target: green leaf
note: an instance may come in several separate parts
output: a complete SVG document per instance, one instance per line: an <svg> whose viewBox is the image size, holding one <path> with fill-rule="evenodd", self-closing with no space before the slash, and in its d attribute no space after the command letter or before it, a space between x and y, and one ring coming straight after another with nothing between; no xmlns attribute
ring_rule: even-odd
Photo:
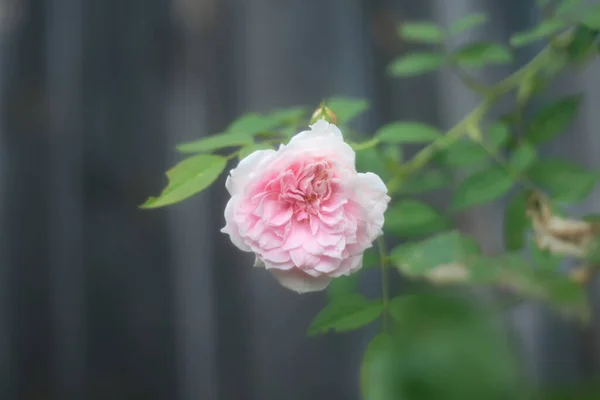
<svg viewBox="0 0 600 400"><path fill-rule="evenodd" d="M372 138L368 140L363 142L357 143L348 143L352 148L356 152L372 148L378 145L379 143L379 139L377 138Z"/></svg>
<svg viewBox="0 0 600 400"><path fill-rule="evenodd" d="M396 144L405 143L429 143L441 137L442 133L437 129L427 124L416 122L396 122L385 125L376 132L375 136L380 142Z"/></svg>
<svg viewBox="0 0 600 400"><path fill-rule="evenodd" d="M246 113L229 125L225 131L225 133L243 133L253 135L260 132L272 130L278 127L282 124L285 114L279 114L275 113L268 115L263 115L255 113Z"/></svg>
<svg viewBox="0 0 600 400"><path fill-rule="evenodd" d="M502 148L507 144L510 139L510 128L508 124L504 122L500 121L496 121L488 127L487 131L484 138L484 141L488 147L494 150L498 150Z"/></svg>
<svg viewBox="0 0 600 400"><path fill-rule="evenodd" d="M431 22L422 21L420 22L406 22L400 25L398 32L399 35L406 40L416 42L436 44L442 43L444 39L444 33L437 25Z"/></svg>
<svg viewBox="0 0 600 400"><path fill-rule="evenodd" d="M478 41L463 46L453 53L452 58L454 62L463 67L470 68L480 68L490 64L505 64L513 62L513 56L510 50L504 46L496 43L482 41Z"/></svg>
<svg viewBox="0 0 600 400"><path fill-rule="evenodd" d="M597 383L593 382L585 383L572 385L568 385L568 387L558 388L549 388L543 391L540 400L595 400L600 399L600 388Z"/></svg>
<svg viewBox="0 0 600 400"><path fill-rule="evenodd" d="M459 167L480 164L488 160L489 158L489 153L478 143L470 139L461 139L440 152L435 157L434 161L443 165Z"/></svg>
<svg viewBox="0 0 600 400"><path fill-rule="evenodd" d="M415 200L403 200L391 206L386 213L384 232L399 236L403 236L422 235L446 229L449 227L449 221L439 213L432 207L422 202Z"/></svg>
<svg viewBox="0 0 600 400"><path fill-rule="evenodd" d="M307 113L307 107L297 106L299 107L292 107L275 111L269 114L268 118L281 122L283 124L298 123L302 118L306 117Z"/></svg>
<svg viewBox="0 0 600 400"><path fill-rule="evenodd" d="M533 268L530 261L521 254L513 253L509 253L494 257L481 257L480 262L481 266L498 272L497 281L493 282L511 290L523 296L546 302L556 309L567 314L583 319L589 318L589 306L584 288L571 280L563 274L554 270L538 268Z"/></svg>
<svg viewBox="0 0 600 400"><path fill-rule="evenodd" d="M362 265L364 270L373 268L380 267L381 263L380 255L379 254L375 247L368 248L363 254L363 258ZM352 275L357 275L356 273Z"/></svg>
<svg viewBox="0 0 600 400"><path fill-rule="evenodd" d="M533 264L538 268L550 270L555 271L559 271L560 266L563 261L563 257L558 256L545 249L541 249L534 243L532 243L531 250L532 254Z"/></svg>
<svg viewBox="0 0 600 400"><path fill-rule="evenodd" d="M381 177L384 181L390 178L390 174L386 167L385 162L379 151L375 148L371 147L363 150L356 153L356 167L357 171L362 172L371 172L376 174Z"/></svg>
<svg viewBox="0 0 600 400"><path fill-rule="evenodd" d="M582 23L589 28L593 29L600 30L600 6L596 6L595 8L586 13L582 20Z"/></svg>
<svg viewBox="0 0 600 400"><path fill-rule="evenodd" d="M429 169L431 170L423 170L414 175L412 175L403 182L400 188L400 192L404 194L414 195L428 192L449 186L452 182L452 178L447 171L437 170Z"/></svg>
<svg viewBox="0 0 600 400"><path fill-rule="evenodd" d="M431 278L431 274L437 269L441 267L454 266L468 266L472 259L479 254L479 249L473 239L462 236L458 231L451 231L437 234L427 239L420 242L407 244L398 246L392 250L391 257L397 268L404 274L409 276ZM468 272L467 270L465 278L468 279Z"/></svg>
<svg viewBox="0 0 600 400"><path fill-rule="evenodd" d="M245 146L241 148L238 154L239 159L241 160L245 158L256 151L261 150L266 150L271 149L273 148L269 145L264 143L255 143L257 144L253 144Z"/></svg>
<svg viewBox="0 0 600 400"><path fill-rule="evenodd" d="M441 54L429 52L413 52L395 59L389 66L389 72L392 76L399 77L406 77L418 75L436 70L442 66L444 62L444 58Z"/></svg>
<svg viewBox="0 0 600 400"><path fill-rule="evenodd" d="M327 293L329 298L334 299L351 294L355 293L357 287L360 280L360 273L356 273L346 276L341 276L333 279L327 288Z"/></svg>
<svg viewBox="0 0 600 400"><path fill-rule="evenodd" d="M583 217L582 220L592 223L596 223L600 222L600 214L590 214Z"/></svg>
<svg viewBox="0 0 600 400"><path fill-rule="evenodd" d="M234 133L226 133L213 135L194 141L181 144L177 146L177 151L184 153L203 153L225 148L249 145L253 143L253 138L251 133L239 132Z"/></svg>
<svg viewBox="0 0 600 400"><path fill-rule="evenodd" d="M551 140L568 128L575 118L578 112L583 99L582 95L578 94L562 98L554 102L545 105L534 118L528 128L527 138L534 146Z"/></svg>
<svg viewBox="0 0 600 400"><path fill-rule="evenodd" d="M560 1L555 10L555 14L561 16L562 16L569 13L570 12L575 8L581 4L582 0L563 0L561 1Z"/></svg>
<svg viewBox="0 0 600 400"><path fill-rule="evenodd" d="M385 397L376 400L523 400L528 398L520 377L516 354L505 334L490 322L490 313L483 314L484 305L473 296L440 294L434 293L415 294L392 300L390 306L398 328L394 335L394 346L381 346L381 358L372 357L384 366L374 371L372 376L379 372L380 378L372 384L385 390Z"/></svg>
<svg viewBox="0 0 600 400"><path fill-rule="evenodd" d="M362 296L357 294L352 294L343 297L337 298L330 302L314 319L308 331L308 335L314 335L326 333L330 330L341 332L357 329L374 321L380 316L383 311L383 303L379 300L369 300Z"/></svg>
<svg viewBox="0 0 600 400"><path fill-rule="evenodd" d="M453 22L450 26L449 30L450 34L455 35L475 28L484 24L488 21L488 16L484 13L473 13L465 16Z"/></svg>
<svg viewBox="0 0 600 400"><path fill-rule="evenodd" d="M504 245L507 250L512 251L520 250L525 246L526 234L527 230L531 227L531 222L526 213L527 207L528 193L524 191L521 191L510 199L505 208L503 232L504 236Z"/></svg>
<svg viewBox="0 0 600 400"><path fill-rule="evenodd" d="M461 182L458 186L454 194L452 201L452 209L459 211L477 205L490 202L500 197L508 192L514 183L512 177L503 169L499 166L495 165L491 167L474 173Z"/></svg>
<svg viewBox="0 0 600 400"><path fill-rule="evenodd" d="M533 29L523 32L516 33L511 36L510 41L510 45L517 47L523 46L541 40L562 30L566 27L566 22L555 20L545 20Z"/></svg>
<svg viewBox="0 0 600 400"><path fill-rule="evenodd" d="M590 171L579 165L567 161L556 159L539 159L528 171L528 177L537 185L548 191L553 201L569 203L581 201L587 197L594 188L599 177L599 173Z"/></svg>
<svg viewBox="0 0 600 400"><path fill-rule="evenodd" d="M403 154L402 147L398 145L389 145L382 149L382 156L387 169L387 170L392 171L399 171L403 160Z"/></svg>
<svg viewBox="0 0 600 400"><path fill-rule="evenodd" d="M154 208L161 207L179 202L188 198L202 191L212 184L219 176L225 168L227 163L227 159L221 156L215 155L198 155L186 159L182 161L167 172L167 176L170 181L159 197L150 197L140 208Z"/></svg>
<svg viewBox="0 0 600 400"><path fill-rule="evenodd" d="M361 390L363 399L374 400L387 400L393 398L391 387L391 379L390 368L391 362L395 353L393 339L388 333L381 333L371 340L363 357L360 372Z"/></svg>
<svg viewBox="0 0 600 400"><path fill-rule="evenodd" d="M576 63L583 62L591 55L596 52L596 40L600 32L596 29L600 29L600 28L593 29L584 25L580 25L576 27L571 41L567 47L567 51L569 58L569 60Z"/></svg>
<svg viewBox="0 0 600 400"><path fill-rule="evenodd" d="M333 97L326 100L325 101L326 106L333 111L333 113L337 116L338 124L336 125L343 125L348 123L352 120L357 117L368 109L369 105L367 101L363 99L344 97Z"/></svg>
<svg viewBox="0 0 600 400"><path fill-rule="evenodd" d="M519 145L512 153L509 162L511 167L513 171L518 172L522 172L528 169L535 161L537 157L537 152L535 147L529 143L525 142Z"/></svg>

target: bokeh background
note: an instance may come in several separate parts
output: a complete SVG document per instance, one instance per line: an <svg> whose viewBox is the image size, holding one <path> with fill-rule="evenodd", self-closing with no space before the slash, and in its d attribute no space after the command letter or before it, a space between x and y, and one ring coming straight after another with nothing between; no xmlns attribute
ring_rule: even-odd
<svg viewBox="0 0 600 400"><path fill-rule="evenodd" d="M246 400L359 399L358 365L373 330L307 339L305 329L325 301L325 294L297 295L279 286L266 272L251 268L252 257L237 251L220 232L226 198L222 178L213 188L172 208L150 211L137 209L147 196L157 194L165 182L164 171L177 160L174 144L217 132L246 110L261 112L292 105L317 105L321 99L333 95L364 97L371 101L371 109L353 125L367 135L383 123L404 118L422 120L448 129L474 106L478 99L446 71L408 80L391 80L384 71L389 60L411 49L395 37L395 25L405 19L432 19L445 23L472 11L487 11L492 21L471 35L506 41L511 32L532 26L539 16L531 0L0 0L0 399L119 400ZM594 380L600 369L600 330L581 331L536 304L526 303L501 318L508 332L515 334L528 379L542 387ZM576 123L566 135L543 150L599 168L600 142L600 64L598 60L584 72L563 77L552 93L585 91L586 101ZM460 227L480 238L487 252L501 249L502 202L467 214ZM576 215L599 210L600 196L598 189L590 199L571 211ZM378 293L378 275L366 275L361 285L364 292ZM512 70L503 66L481 75L494 80ZM521 64L540 49L531 45L517 54Z"/></svg>

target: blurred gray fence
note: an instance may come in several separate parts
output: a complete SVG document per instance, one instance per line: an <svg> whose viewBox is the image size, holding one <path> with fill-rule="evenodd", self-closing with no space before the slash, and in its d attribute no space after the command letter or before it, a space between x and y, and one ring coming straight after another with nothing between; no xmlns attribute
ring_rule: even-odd
<svg viewBox="0 0 600 400"><path fill-rule="evenodd" d="M263 271L252 269L250 257L235 250L220 230L226 198L222 179L213 189L168 210L142 211L136 207L163 186L165 169L175 161L174 144L220 130L243 111L265 111L281 106L316 103L331 94L367 97L373 107L355 126L369 133L380 124L399 118L417 119L449 127L471 109L476 99L445 72L407 81L392 80L384 75L387 62L408 48L395 38L395 24L405 18L449 21L469 11L490 11L493 22L477 35L500 39L533 21L533 0L431 0L427 1L357 0L1 0L0 5L0 210L0 399L130 399L233 400L358 399L358 365L370 332L307 339L304 331L325 300L322 294L298 296L280 287ZM507 321L518 333L532 378L541 383L578 381L598 372L599 333L582 334L532 303L512 312ZM556 91L585 91L588 100L575 128L559 142L548 149L598 168L600 113L600 65L597 61L586 74L564 78ZM462 227L482 237L490 252L501 247L502 205L497 204L470 214ZM598 210L599 190L575 213ZM377 276L366 276L365 291L377 292ZM533 54L534 49L521 55L523 62Z"/></svg>

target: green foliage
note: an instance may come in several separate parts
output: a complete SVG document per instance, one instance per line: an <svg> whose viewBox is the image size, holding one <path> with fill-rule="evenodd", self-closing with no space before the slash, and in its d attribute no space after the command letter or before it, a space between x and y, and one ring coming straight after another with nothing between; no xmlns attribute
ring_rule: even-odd
<svg viewBox="0 0 600 400"><path fill-rule="evenodd" d="M525 171L535 163L537 156L537 151L535 147L530 143L526 142L522 142L512 153L509 161L510 165L512 171L517 172L521 172Z"/></svg>
<svg viewBox="0 0 600 400"><path fill-rule="evenodd" d="M452 177L448 171L437 169L425 169L416 173L402 181L398 191L402 194L409 195L413 195L425 193L436 190L442 189L452 184Z"/></svg>
<svg viewBox="0 0 600 400"><path fill-rule="evenodd" d="M390 206L386 214L386 223L384 228L384 232L397 236L409 237L415 235L421 235L433 233L448 228L450 224L449 220L432 207L422 202L415 200L404 200Z"/></svg>
<svg viewBox="0 0 600 400"><path fill-rule="evenodd" d="M369 300L358 294L349 294L347 295L334 298L313 320L308 330L308 335L314 335L326 333L331 330L339 332L354 330L371 323L377 319L383 311L383 305L381 300Z"/></svg>
<svg viewBox="0 0 600 400"><path fill-rule="evenodd" d="M421 21L419 22L406 22L400 25L398 32L401 37L406 40L424 43L439 44L444 41L445 35L443 31L434 23L426 21Z"/></svg>
<svg viewBox="0 0 600 400"><path fill-rule="evenodd" d="M485 169L474 172L459 184L452 198L452 208L457 211L464 210L473 206L493 201L506 194L514 184L514 180L504 168L498 165L494 165Z"/></svg>
<svg viewBox="0 0 600 400"><path fill-rule="evenodd" d="M564 160L547 158L545 159L540 159L534 163L528 171L528 176L534 183L548 192L552 199L558 202L571 203L581 201L587 197L594 188L600 175L597 171L590 171L583 167L574 163Z"/></svg>
<svg viewBox="0 0 600 400"><path fill-rule="evenodd" d="M263 115L252 113L245 114L236 120L226 129L225 133L233 133L253 135L257 133L271 130L280 126L288 116L284 113L276 112L269 115Z"/></svg>
<svg viewBox="0 0 600 400"><path fill-rule="evenodd" d="M600 32L598 27L592 29L589 27L584 25L580 25L575 28L575 31L573 37L566 50L570 61L576 64L579 64L587 60L589 56L593 56L596 51L594 44L598 37Z"/></svg>
<svg viewBox="0 0 600 400"><path fill-rule="evenodd" d="M376 132L375 136L380 142L385 143L399 144L400 143L427 143L432 142L442 136L442 133L437 129L426 124L415 122L395 122L383 126L381 129Z"/></svg>
<svg viewBox="0 0 600 400"><path fill-rule="evenodd" d="M597 30L600 30L600 6L596 6L593 10L585 15L582 20L582 24L589 28Z"/></svg>
<svg viewBox="0 0 600 400"><path fill-rule="evenodd" d="M444 149L437 154L434 160L437 164L439 164L450 167L457 167L481 164L489 160L489 154L481 144L469 138L463 138Z"/></svg>
<svg viewBox="0 0 600 400"><path fill-rule="evenodd" d="M357 117L368 109L369 105L367 101L363 99L339 97L333 97L326 100L327 106L336 114L339 126L349 123L353 119Z"/></svg>
<svg viewBox="0 0 600 400"><path fill-rule="evenodd" d="M540 24L530 30L513 34L510 39L510 44L515 47L524 46L538 41L544 39L565 29L567 25L566 23L560 20L548 20L540 22Z"/></svg>
<svg viewBox="0 0 600 400"><path fill-rule="evenodd" d="M244 146L245 147L240 148L238 155L238 156L240 160L246 157L256 151L261 150L265 150L273 148L269 145L264 143L255 143L257 144L252 144Z"/></svg>
<svg viewBox="0 0 600 400"><path fill-rule="evenodd" d="M528 127L527 138L534 146L554 139L557 135L565 131L571 124L576 116L583 98L581 95L572 95L552 102L544 106L533 119Z"/></svg>
<svg viewBox="0 0 600 400"><path fill-rule="evenodd" d="M483 13L472 13L465 16L455 21L450 25L449 30L450 34L455 35L459 34L463 32L471 30L488 22L488 18L487 14Z"/></svg>
<svg viewBox="0 0 600 400"><path fill-rule="evenodd" d="M350 145L353 149L354 150L358 152L363 150L370 149L378 145L379 143L379 139L375 138L373 138L366 141L358 143L355 143L349 142Z"/></svg>
<svg viewBox="0 0 600 400"><path fill-rule="evenodd" d="M510 199L506 206L504 214L504 222L503 229L505 250L512 251L520 250L525 246L527 230L531 227L531 223L526 214L527 208L527 204L529 193L525 191L520 191Z"/></svg>
<svg viewBox="0 0 600 400"><path fill-rule="evenodd" d="M206 189L225 171L227 161L244 158L257 150L276 148L319 117L337 123L356 155L357 172L373 172L382 178L392 199L385 215L384 232L387 238L407 240L387 253L384 242L365 251L362 269L382 269L382 299L369 299L357 293L360 273L333 279L327 290L328 304L314 319L308 331L312 335L359 329L382 317L384 330L367 347L360 373L364 399L449 400L462 399L519 400L527 394L515 374L516 368L508 347L481 317L493 315L489 309L478 309L455 297L442 295L447 285L484 286L510 291L517 298L541 301L564 315L585 320L590 314L584 279L575 274L565 275L559 268L565 260L577 259L583 271L593 275L600 260L600 240L598 218L591 224L569 219L556 210L542 208L541 192L560 204L583 201L594 189L600 172L557 158L542 157L537 147L569 133L584 100L580 93L552 99L546 90L560 73L571 66L582 67L599 54L600 6L573 0L537 1L544 9L545 19L531 29L511 35L508 44L476 40L453 50L447 40L484 25L490 18L484 13L470 13L444 27L428 21L405 22L398 29L399 37L422 47L396 58L387 69L392 77L413 77L445 67L481 98L481 103L446 132L426 123L408 119L389 123L365 134L348 129L348 124L369 109L367 100L349 97L332 97L325 100L314 115L305 107L291 107L264 114L245 113L220 133L177 146L179 152L193 154L167 172L169 182L159 197L149 199L141 208L154 208L174 204ZM503 229L504 251L491 257L480 250L476 239L453 230L453 212L462 212L509 196L501 226L489 226L489 230ZM539 55L504 79L492 84L472 78L468 70L513 63L515 48L543 41L548 43ZM426 284L436 295L411 294L390 299L388 269ZM439 210L415 196L432 194L448 200L448 210ZM494 120L498 103L508 95L514 101L503 118ZM543 106L533 114L529 103L542 98ZM575 251L565 257L564 245ZM531 194L540 195L536 206Z"/></svg>
<svg viewBox="0 0 600 400"><path fill-rule="evenodd" d="M582 385L575 385L571 384L566 386L561 387L558 389L554 388L543 393L541 400L596 400L600 398L600 387L597 382L593 382L593 384L586 383Z"/></svg>
<svg viewBox="0 0 600 400"><path fill-rule="evenodd" d="M452 53L452 61L461 67L472 68L481 68L488 65L501 64L507 64L513 62L513 55L507 47L500 44L483 41L477 41L464 45Z"/></svg>
<svg viewBox="0 0 600 400"><path fill-rule="evenodd" d="M355 293L359 283L360 279L360 274L356 273L348 276L342 276L333 280L330 284L327 289L327 293L330 300L333 300Z"/></svg>
<svg viewBox="0 0 600 400"><path fill-rule="evenodd" d="M406 77L418 75L436 70L444 64L444 56L441 54L433 52L421 51L407 54L398 58L391 63L388 69L390 74L396 77Z"/></svg>
<svg viewBox="0 0 600 400"><path fill-rule="evenodd" d="M489 270L494 273L492 282L507 288L523 296L546 302L551 306L565 314L583 320L587 320L591 314L585 290L578 284L566 278L566 276L555 270L548 268L534 268L534 260L528 260L523 254L513 253L507 253L496 257L481 257L479 261L480 267Z"/></svg>
<svg viewBox="0 0 600 400"><path fill-rule="evenodd" d="M390 179L392 175L388 170L386 166L384 158L380 156L380 151L374 148L370 148L356 153L356 165L357 171L362 172L372 172L378 175L385 180Z"/></svg>
<svg viewBox="0 0 600 400"><path fill-rule="evenodd" d="M462 280L465 275L458 270L465 270L466 266L470 263L471 258L479 254L479 250L475 241L471 238L466 237L454 231L440 233L420 242L401 245L393 249L391 256L392 260L396 266L404 274L415 277L432 277L443 268L451 266L447 271L456 272L449 280L453 281L457 279Z"/></svg>
<svg viewBox="0 0 600 400"><path fill-rule="evenodd" d="M459 167L479 165L489 161L492 154L502 149L508 143L510 136L508 127L505 123L499 122L494 122L488 129L484 138L476 138L476 141L471 137L462 138L450 144L438 151L432 162L449 167Z"/></svg>
<svg viewBox="0 0 600 400"><path fill-rule="evenodd" d="M450 295L418 294L399 297L392 301L391 308L397 327L391 333L376 336L366 349L361 369L361 385L364 399L375 400L401 399L412 400L454 400L475 399L498 400L518 400L528 398L520 377L513 348L498 330L486 320L483 311L476 306L480 301Z"/></svg>
<svg viewBox="0 0 600 400"><path fill-rule="evenodd" d="M393 388L393 376L390 372L392 363L396 355L400 357L403 355L396 352L394 339L389 333L381 333L371 340L364 354L360 370L361 390L363 399L374 400L386 400L395 398L395 394Z"/></svg>
<svg viewBox="0 0 600 400"><path fill-rule="evenodd" d="M209 152L220 149L241 146L245 146L252 145L254 141L252 134L244 132L229 132L231 133L226 133L209 136L199 140L182 144L177 146L177 150L183 153L196 153Z"/></svg>
<svg viewBox="0 0 600 400"><path fill-rule="evenodd" d="M564 259L563 257L555 255L550 251L546 249L541 249L533 243L530 247L532 255L532 263L536 268L554 271L558 271L559 268Z"/></svg>
<svg viewBox="0 0 600 400"><path fill-rule="evenodd" d="M177 203L190 197L200 192L205 189L214 182L225 168L228 159L221 156L215 155L197 155L184 160L167 172L167 176L169 180L169 184L158 197L151 197L140 207L145 208L154 208L161 207Z"/></svg>
<svg viewBox="0 0 600 400"><path fill-rule="evenodd" d="M505 123L501 121L497 121L489 126L486 137L484 139L486 146L493 151L497 151L507 144L509 140L510 136L510 131L509 126Z"/></svg>
<svg viewBox="0 0 600 400"><path fill-rule="evenodd" d="M462 235L455 231L439 233L422 241L402 245L393 249L391 254L392 262L406 276L427 280L435 284L490 284L509 289L520 295L538 300L545 301L559 310L581 318L587 318L589 314L589 306L586 300L585 291L576 283L571 281L554 269L548 267L548 262L559 262L552 256L541 259L539 250L531 261L525 255L518 253L507 253L492 257L481 254L474 239ZM544 268L535 268L543 260Z"/></svg>

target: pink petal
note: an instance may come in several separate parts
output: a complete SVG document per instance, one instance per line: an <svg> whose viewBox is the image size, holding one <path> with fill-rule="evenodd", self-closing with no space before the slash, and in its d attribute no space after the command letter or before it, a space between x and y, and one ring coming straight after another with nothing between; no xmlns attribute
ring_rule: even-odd
<svg viewBox="0 0 600 400"><path fill-rule="evenodd" d="M326 247L330 246L334 246L338 244L342 239L342 235L337 234L329 232L324 229L320 229L315 236L316 239L319 244Z"/></svg>
<svg viewBox="0 0 600 400"><path fill-rule="evenodd" d="M327 274L331 276L333 276L332 272L336 270L340 267L341 260L339 259L334 258L330 257L321 257L319 264L315 267L316 270Z"/></svg>
<svg viewBox="0 0 600 400"><path fill-rule="evenodd" d="M310 238L310 239L303 242L302 247L305 251L314 255L319 255L323 253L325 251L325 247L324 247L317 242L314 238Z"/></svg>
<svg viewBox="0 0 600 400"><path fill-rule="evenodd" d="M334 277L338 277L344 275L349 275L354 272L358 270L362 267L363 254L361 254L344 259L337 270L328 274L329 276Z"/></svg>
<svg viewBox="0 0 600 400"><path fill-rule="evenodd" d="M289 232L282 246L282 250L288 251L294 249L301 247L305 241L312 240L312 236L306 223L293 223Z"/></svg>
<svg viewBox="0 0 600 400"><path fill-rule="evenodd" d="M340 194L335 194L331 196L328 199L322 203L321 208L323 211L328 212L332 212L340 208L345 205L348 201L345 197Z"/></svg>
<svg viewBox="0 0 600 400"><path fill-rule="evenodd" d="M292 261L297 268L303 269L312 268L319 263L320 260L319 257L314 255L307 252L301 247L290 251L289 255L290 255Z"/></svg>
<svg viewBox="0 0 600 400"><path fill-rule="evenodd" d="M290 261L290 254L277 248L271 250L262 252L261 259L266 263L282 263Z"/></svg>

